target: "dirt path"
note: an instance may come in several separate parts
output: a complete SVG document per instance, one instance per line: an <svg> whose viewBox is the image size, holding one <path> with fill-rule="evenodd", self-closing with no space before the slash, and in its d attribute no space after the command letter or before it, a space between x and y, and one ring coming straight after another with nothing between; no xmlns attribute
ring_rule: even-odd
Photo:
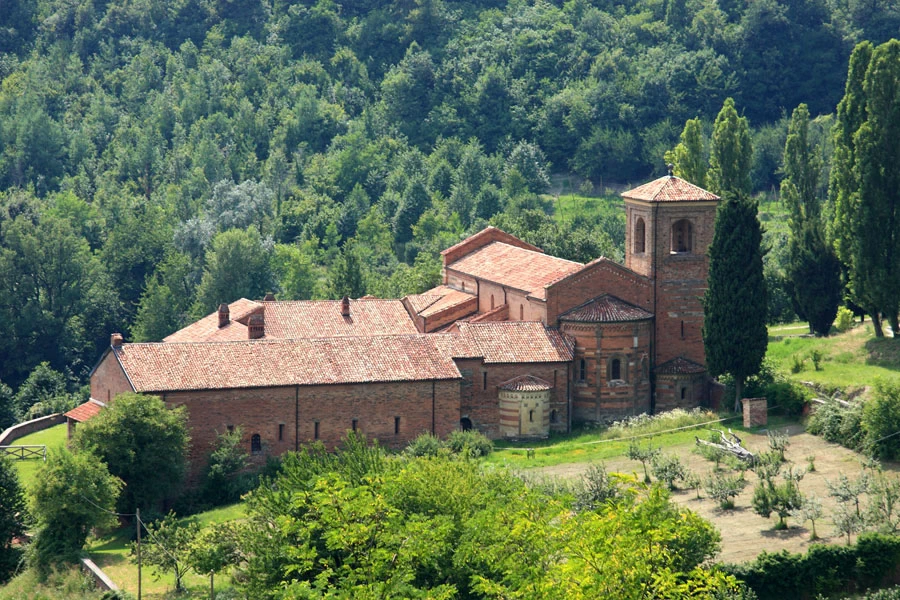
<svg viewBox="0 0 900 600"><path fill-rule="evenodd" d="M774 514L768 521L755 513L750 504L757 477L750 471L746 476L749 484L736 499L736 509L724 511L719 509L717 503L707 498L697 500L694 490L673 492L674 500L690 508L716 525L722 536L722 550L718 558L725 562L741 562L751 560L762 550L775 552L786 549L792 552L805 552L809 546L809 524L801 528L789 517L789 529L777 532L772 528L778 519ZM828 495L826 480L835 481L842 472L853 480L861 470L860 457L856 453L803 432L802 426L792 426L783 430L789 434L791 442L785 457L798 468L805 469L808 463L807 457L814 456L815 471L806 474L799 487L804 495L812 494L819 497L825 509L826 517L815 525L821 539L818 543L844 543L845 539L834 537L831 516L836 504ZM666 448L665 452L677 455L691 471L703 477L712 471L714 464L693 452L693 443ZM557 466L537 468L531 472L567 478L578 477L588 468L589 463L571 463ZM608 472L643 474L641 463L624 458L604 462ZM743 434L744 445L753 452L765 451L768 447L767 436L763 434Z"/></svg>

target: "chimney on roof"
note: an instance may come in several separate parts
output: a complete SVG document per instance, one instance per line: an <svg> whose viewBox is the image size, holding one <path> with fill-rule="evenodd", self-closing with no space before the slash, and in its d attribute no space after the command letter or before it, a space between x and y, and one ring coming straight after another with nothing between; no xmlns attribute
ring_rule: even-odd
<svg viewBox="0 0 900 600"><path fill-rule="evenodd" d="M270 292L265 295L265 296L263 300L267 302L274 302L276 299L275 295L271 292Z"/></svg>
<svg viewBox="0 0 900 600"><path fill-rule="evenodd" d="M344 317L350 317L350 301L349 297L345 295L341 301L341 315Z"/></svg>
<svg viewBox="0 0 900 600"><path fill-rule="evenodd" d="M218 308L218 327L221 328L228 324L230 321L230 317L229 306L225 303L221 303Z"/></svg>
<svg viewBox="0 0 900 600"><path fill-rule="evenodd" d="M123 343L123 337L121 333L112 333L110 340L110 345L115 348L121 347Z"/></svg>
<svg viewBox="0 0 900 600"><path fill-rule="evenodd" d="M248 339L257 339L261 338L265 335L264 316L262 313L254 313L249 317L248 326Z"/></svg>

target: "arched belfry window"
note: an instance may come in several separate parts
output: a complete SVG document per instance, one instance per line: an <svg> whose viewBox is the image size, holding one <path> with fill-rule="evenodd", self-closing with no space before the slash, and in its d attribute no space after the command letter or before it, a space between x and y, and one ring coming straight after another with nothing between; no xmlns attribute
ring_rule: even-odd
<svg viewBox="0 0 900 600"><path fill-rule="evenodd" d="M674 223L672 227L672 238L671 251L675 253L688 253L692 252L692 225L690 221L685 218Z"/></svg>
<svg viewBox="0 0 900 600"><path fill-rule="evenodd" d="M636 220L634 227L633 246L633 252L636 254L645 253L645 245L646 229L644 220L640 216Z"/></svg>

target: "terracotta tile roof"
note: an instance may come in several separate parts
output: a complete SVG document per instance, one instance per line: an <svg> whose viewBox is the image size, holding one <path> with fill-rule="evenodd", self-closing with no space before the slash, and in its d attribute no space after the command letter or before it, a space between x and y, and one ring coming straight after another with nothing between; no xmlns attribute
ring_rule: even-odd
<svg viewBox="0 0 900 600"><path fill-rule="evenodd" d="M525 249L531 250L539 253L543 251L536 246L527 243L504 231L492 226L489 226L473 235L446 249L441 251L442 261L445 265L451 263L481 247L485 246L493 242L502 242Z"/></svg>
<svg viewBox="0 0 900 600"><path fill-rule="evenodd" d="M426 318L445 310L476 298L474 294L468 292L464 292L447 286L442 285L417 295L410 295L406 297L409 301L410 305L417 314Z"/></svg>
<svg viewBox="0 0 900 600"><path fill-rule="evenodd" d="M183 342L212 340L217 341L234 341L247 339L246 327L241 327L242 323L238 323L238 327L233 328L230 326L237 321L246 320L252 314L263 309L263 303L242 298L229 304L230 324L219 329L218 312L214 312L164 338L163 342Z"/></svg>
<svg viewBox="0 0 900 600"><path fill-rule="evenodd" d="M657 375L676 375L697 374L706 373L706 367L682 357L678 357L664 363L656 368Z"/></svg>
<svg viewBox="0 0 900 600"><path fill-rule="evenodd" d="M318 338L323 337L396 335L416 334L417 330L407 311L400 300L362 299L350 301L350 317L344 318L340 312L340 300L330 301L271 301L257 302L241 299L229 305L231 320L225 327L218 328L218 312L213 313L165 338L163 342L208 342L239 341L248 340L247 321L252 314L262 312L264 316L265 330L264 339Z"/></svg>
<svg viewBox="0 0 900 600"><path fill-rule="evenodd" d="M466 255L445 268L480 279L503 285L527 292L535 292L542 289L546 284L581 268L582 264L517 247L501 242L493 242Z"/></svg>
<svg viewBox="0 0 900 600"><path fill-rule="evenodd" d="M485 363L515 363L566 362L572 360L574 352L574 342L555 329L546 328L541 322L519 321L481 323L463 322L458 323L460 335L469 337L472 343L484 358Z"/></svg>
<svg viewBox="0 0 900 600"><path fill-rule="evenodd" d="M540 378L530 375L522 375L501 384L498 387L503 390L514 391L540 391L549 390L553 388L552 384Z"/></svg>
<svg viewBox="0 0 900 600"><path fill-rule="evenodd" d="M354 383L459 379L460 374L453 361L428 335L407 336L354 337L290 340L262 340L216 343L179 343L125 344L112 350L137 392L161 392L166 391Z"/></svg>
<svg viewBox="0 0 900 600"><path fill-rule="evenodd" d="M83 422L87 421L100 413L103 408L101 404L93 400L88 401L65 413L65 416L77 422Z"/></svg>
<svg viewBox="0 0 900 600"><path fill-rule="evenodd" d="M270 339L319 338L327 337L405 335L418 333L412 319L400 300L361 299L350 301L350 317L342 317L340 309L341 300L327 301L285 301L265 302L265 336Z"/></svg>
<svg viewBox="0 0 900 600"><path fill-rule="evenodd" d="M671 176L665 176L620 194L625 198L654 202L703 201L718 201L719 197L706 190L677 177Z"/></svg>
<svg viewBox="0 0 900 600"><path fill-rule="evenodd" d="M454 333L435 333L429 334L436 346L440 349L442 353L453 358L482 358L481 352L469 336L462 335L457 331Z"/></svg>
<svg viewBox="0 0 900 600"><path fill-rule="evenodd" d="M560 320L583 322L617 322L638 321L653 318L654 314L608 294L604 294L570 310L560 315Z"/></svg>

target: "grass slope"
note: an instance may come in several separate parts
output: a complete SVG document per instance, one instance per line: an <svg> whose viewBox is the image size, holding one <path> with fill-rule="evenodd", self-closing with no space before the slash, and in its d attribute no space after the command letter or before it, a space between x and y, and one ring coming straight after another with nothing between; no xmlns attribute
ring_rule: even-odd
<svg viewBox="0 0 900 600"><path fill-rule="evenodd" d="M64 423L56 426L37 432L25 436L14 441L12 445L46 445L48 449L53 448L61 447L67 442L67 427ZM33 480L36 472L43 463L41 460L28 459L30 460L14 460L20 480L27 489Z"/></svg>

